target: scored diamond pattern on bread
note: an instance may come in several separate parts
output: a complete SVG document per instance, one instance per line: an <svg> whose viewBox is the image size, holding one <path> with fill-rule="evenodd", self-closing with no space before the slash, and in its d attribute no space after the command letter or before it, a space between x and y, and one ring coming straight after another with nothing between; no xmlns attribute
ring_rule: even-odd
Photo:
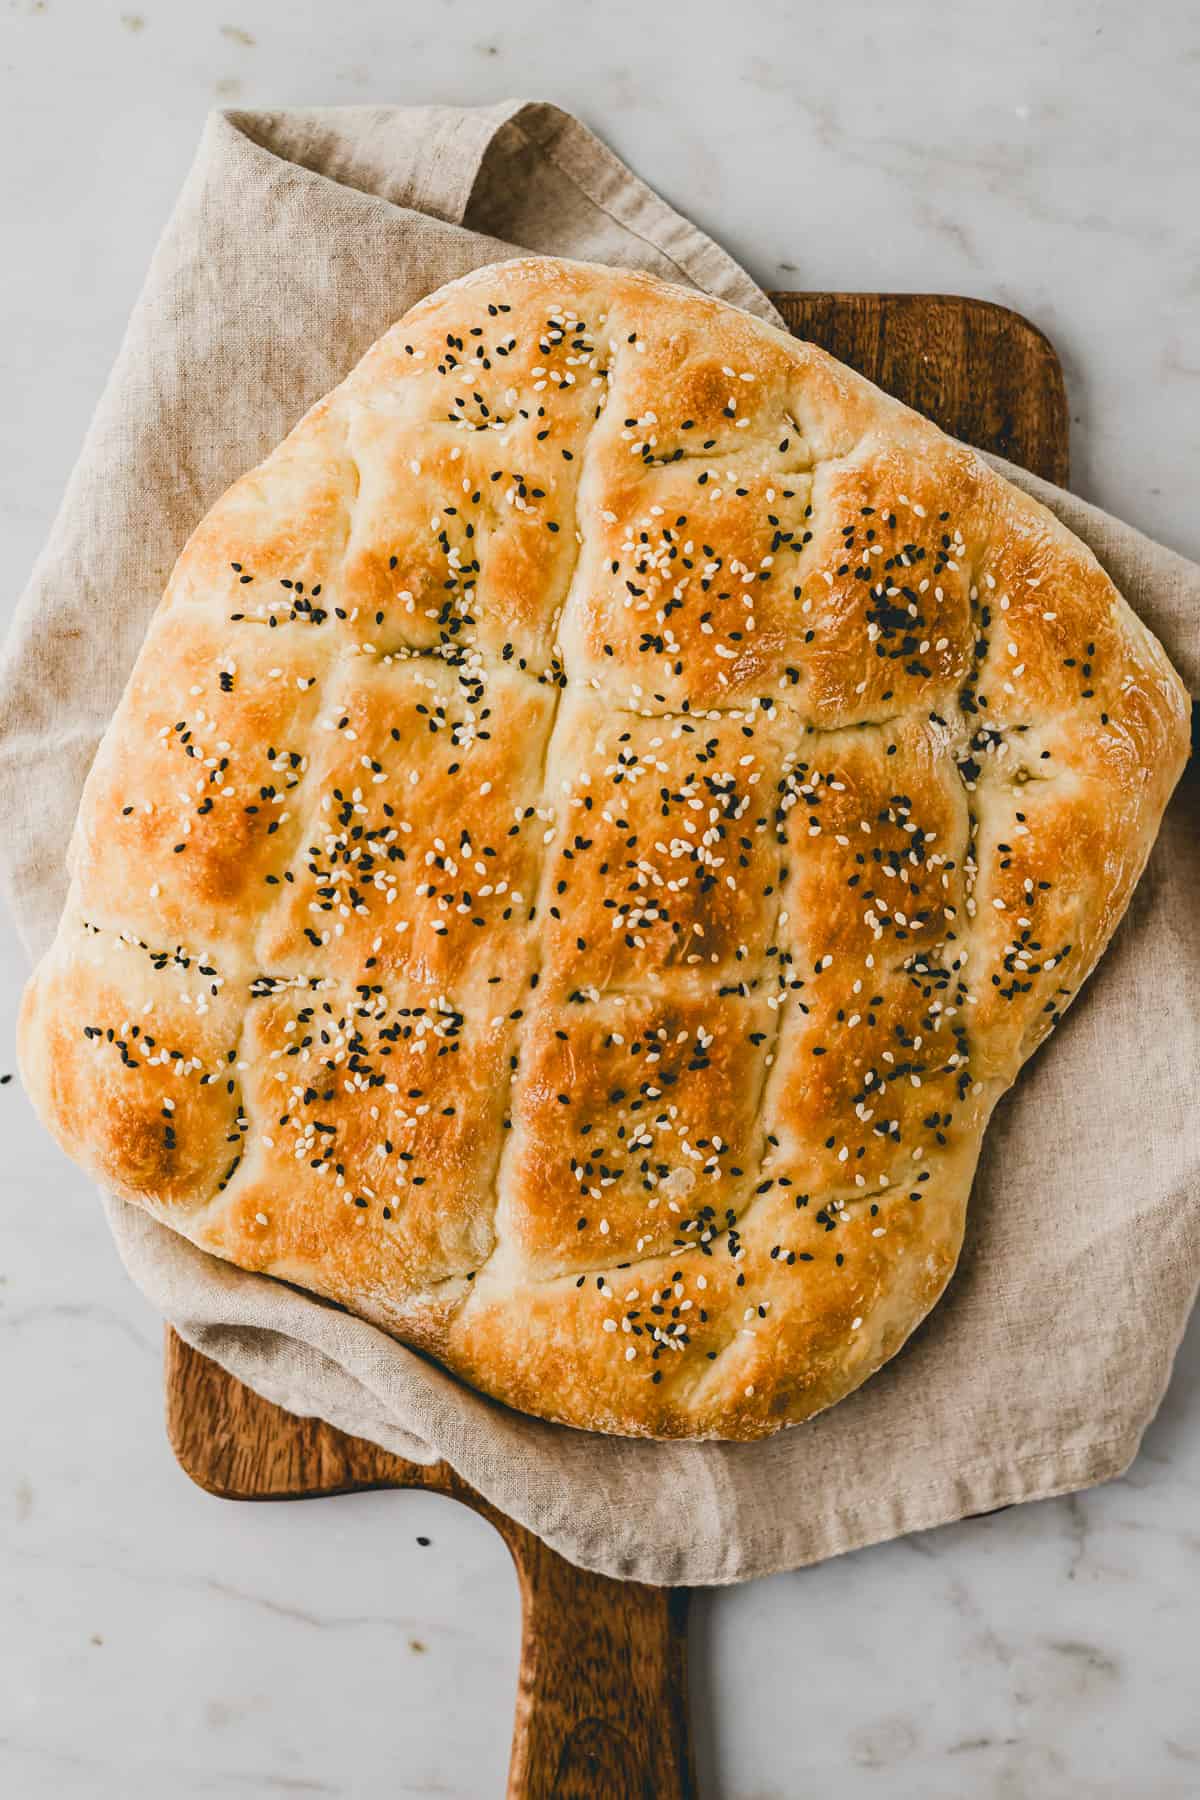
<svg viewBox="0 0 1200 1800"><path fill-rule="evenodd" d="M1083 545L976 456L824 354L724 305L637 274L533 258L478 271L419 304L202 522L183 551L89 778L70 851L71 893L57 939L26 993L20 1051L31 1094L60 1142L102 1182L217 1255L339 1301L513 1406L573 1425L636 1435L754 1438L838 1401L895 1352L939 1297L956 1264L981 1136L996 1101L1075 995L1123 913L1186 755L1187 699L1165 656Z"/></svg>

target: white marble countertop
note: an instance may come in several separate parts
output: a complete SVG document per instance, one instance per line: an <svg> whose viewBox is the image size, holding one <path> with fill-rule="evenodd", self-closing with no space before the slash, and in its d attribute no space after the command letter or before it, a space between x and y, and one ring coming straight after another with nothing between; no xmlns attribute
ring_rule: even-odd
<svg viewBox="0 0 1200 1800"><path fill-rule="evenodd" d="M3 616L41 543L151 252L211 106L549 97L575 110L681 209L691 212L768 286L959 291L1002 301L1030 315L1056 342L1068 373L1076 487L1186 553L1200 556L1200 265L1196 237L1200 15L1178 0L1133 10L1121 0L1066 5L810 7L788 0L583 4L277 0L0 0L0 102L6 266L0 290L0 517L6 555ZM4 1395L0 1482L0 1790L24 1800L87 1796L453 1795L479 1800L502 1793L517 1655L517 1588L498 1538L466 1510L423 1494L378 1494L294 1507L236 1507L204 1496L175 1468L162 1431L159 1327L119 1270L94 1195L37 1127L16 1079L0 1088L0 1390ZM1104 1489L964 1524L695 1601L692 1637L694 1722L703 1796L725 1800L916 1799L1183 1800L1200 1792L1200 1674L1194 1638L1200 1571L1200 1329L1191 1329L1164 1408L1129 1476ZM0 1072L9 1072L22 959L9 933L0 946Z"/></svg>

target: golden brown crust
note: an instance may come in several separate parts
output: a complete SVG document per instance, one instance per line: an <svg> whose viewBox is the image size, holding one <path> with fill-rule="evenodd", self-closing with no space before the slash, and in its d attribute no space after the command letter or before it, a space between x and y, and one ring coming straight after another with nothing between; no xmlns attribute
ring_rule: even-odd
<svg viewBox="0 0 1200 1800"><path fill-rule="evenodd" d="M893 1354L936 1301L955 1266L981 1136L993 1105L1089 974L1127 904L1186 753L1186 702L1180 680L1085 548L975 456L823 354L718 303L635 274L532 258L477 272L423 301L202 523L183 552L88 783L71 851L72 895L58 938L27 990L19 1041L29 1091L67 1150L109 1186L228 1260L311 1288L376 1321L507 1403L569 1424L635 1435L754 1438L834 1403Z"/></svg>
<svg viewBox="0 0 1200 1800"><path fill-rule="evenodd" d="M241 1107L237 1047L247 991L222 977L208 952L177 948L166 954L131 934L97 930L80 911L78 891L73 889L55 942L25 992L19 1026L19 1045L25 1082L66 1150L101 1180L162 1218L192 1218L228 1177L240 1159L247 1121Z"/></svg>

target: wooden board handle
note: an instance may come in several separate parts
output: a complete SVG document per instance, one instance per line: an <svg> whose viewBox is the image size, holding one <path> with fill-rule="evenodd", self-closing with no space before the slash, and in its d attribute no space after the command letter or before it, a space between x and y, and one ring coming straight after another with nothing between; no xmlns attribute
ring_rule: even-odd
<svg viewBox="0 0 1200 1800"><path fill-rule="evenodd" d="M686 1638L688 1591L617 1581L573 1567L530 1534L509 1523L505 1534L516 1564L522 1596L522 1648L508 1794L510 1800L691 1800L696 1793L688 1728Z"/></svg>
<svg viewBox="0 0 1200 1800"><path fill-rule="evenodd" d="M579 1570L486 1501L445 1464L419 1465L396 1458L372 1443L343 1435L320 1420L292 1417L246 1388L166 1329L167 1430L183 1470L209 1491L227 1498L272 1499L315 1497L375 1487L422 1488L462 1501L490 1522L508 1545L518 1575L523 1617L522 1651L509 1786L510 1800L691 1800L695 1792L688 1732L686 1670L687 1591L627 1583Z"/></svg>

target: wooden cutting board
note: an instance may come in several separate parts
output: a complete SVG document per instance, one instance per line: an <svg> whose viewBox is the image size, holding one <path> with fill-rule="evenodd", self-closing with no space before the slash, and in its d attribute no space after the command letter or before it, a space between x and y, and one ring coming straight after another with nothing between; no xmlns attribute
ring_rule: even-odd
<svg viewBox="0 0 1200 1800"><path fill-rule="evenodd" d="M600 1577L575 1568L475 1493L447 1466L416 1466L317 1421L299 1419L265 1402L168 1332L166 1338L166 1417L170 1442L183 1469L207 1491L231 1499L297 1499L379 1488L425 1487L466 1503L492 1522L510 1548L518 1574L524 1615L520 1671L508 1800L673 1800L696 1793L687 1726L686 1637L687 1589L664 1590ZM1069 425L1061 366L1049 341L1021 316L987 302L936 295L774 294L774 300L794 334L818 343L960 439L997 452L1062 486L1067 482Z"/></svg>

